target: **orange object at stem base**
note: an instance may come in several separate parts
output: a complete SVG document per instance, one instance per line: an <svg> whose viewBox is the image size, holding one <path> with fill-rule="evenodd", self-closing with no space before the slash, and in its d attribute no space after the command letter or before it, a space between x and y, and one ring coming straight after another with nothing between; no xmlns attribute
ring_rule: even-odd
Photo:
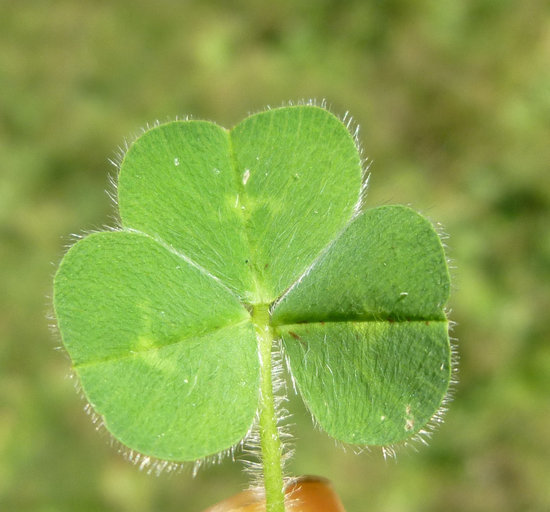
<svg viewBox="0 0 550 512"><path fill-rule="evenodd" d="M343 505L327 479L311 476L304 476L289 481L285 488L286 503L285 507L287 512L345 512ZM265 512L265 499L257 492L250 490L240 493L209 508L203 512Z"/></svg>

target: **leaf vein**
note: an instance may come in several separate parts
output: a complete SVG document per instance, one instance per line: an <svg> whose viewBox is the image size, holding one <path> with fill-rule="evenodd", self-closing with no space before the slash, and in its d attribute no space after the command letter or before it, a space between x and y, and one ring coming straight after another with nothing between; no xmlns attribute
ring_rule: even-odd
<svg viewBox="0 0 550 512"><path fill-rule="evenodd" d="M119 354L85 362L79 363L74 365L75 370L106 363L116 362L141 356L146 353L156 351L167 347L186 342L187 341L193 339L199 340L212 334L223 330L239 326L250 322L249 318L242 320L204 331L197 335L191 335L160 345L145 348L129 350L129 352L124 354Z"/></svg>

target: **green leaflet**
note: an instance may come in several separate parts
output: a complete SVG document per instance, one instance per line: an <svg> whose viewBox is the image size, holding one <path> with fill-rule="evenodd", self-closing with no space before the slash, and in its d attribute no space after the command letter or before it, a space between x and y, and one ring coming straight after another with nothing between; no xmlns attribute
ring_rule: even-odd
<svg viewBox="0 0 550 512"><path fill-rule="evenodd" d="M272 312L272 321L279 325L294 377L307 405L323 429L339 440L358 444L385 445L401 441L422 429L440 406L450 382L450 351L447 320L442 309L449 295L449 276L441 243L431 224L420 215L405 207L389 206L365 211L356 218L294 287L281 299Z"/></svg>
<svg viewBox="0 0 550 512"><path fill-rule="evenodd" d="M128 232L108 232L91 235L74 245L66 255L56 275L54 304L64 343L72 359L86 395L95 410L104 417L105 425L115 437L133 449L168 460L193 460L221 451L242 439L250 427L256 411L259 380L259 369L255 337L249 314L225 287L146 235Z"/></svg>
<svg viewBox="0 0 550 512"><path fill-rule="evenodd" d="M294 282L322 249L345 225L358 201L361 184L360 159L353 140L342 123L326 111L316 107L289 107L261 113L247 118L229 132L213 123L194 121L168 123L149 131L132 145L122 163L118 187L120 214L123 226L158 236L206 269L234 290L245 303L271 303Z"/></svg>
<svg viewBox="0 0 550 512"><path fill-rule="evenodd" d="M271 325L282 339L303 399L324 429L338 439L357 444L385 444L399 441L420 430L439 407L450 380L450 353L444 309L450 285L441 244L431 225L422 217L403 207L376 208L352 217L358 211L362 180L360 158L352 138L339 120L320 107L300 106L273 110L251 116L229 131L206 121L169 122L146 132L130 147L122 163L118 183L121 230L90 235L73 246L62 261L54 282L54 305L60 331L86 395L113 435L126 445L145 454L172 461L196 460L236 445L251 428L259 403L260 362L250 305L265 309L272 304Z"/></svg>

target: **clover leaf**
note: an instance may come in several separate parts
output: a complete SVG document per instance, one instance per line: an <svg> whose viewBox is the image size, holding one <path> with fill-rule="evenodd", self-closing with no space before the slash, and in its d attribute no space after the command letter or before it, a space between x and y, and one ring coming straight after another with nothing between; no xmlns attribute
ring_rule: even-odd
<svg viewBox="0 0 550 512"><path fill-rule="evenodd" d="M334 438L348 443L382 445L400 442L423 429L440 406L450 381L450 351L445 306L449 292L449 277L442 245L432 225L423 217L402 205L364 209L360 199L364 175L355 142L341 121L321 107L297 106L270 110L249 117L230 130L204 121L175 121L148 130L132 144L121 163L118 181L119 229L87 236L67 251L54 280L54 306L62 338L88 400L115 438L134 450L168 461L193 461L230 448L247 436L259 411L262 430L270 430L261 418L264 411L273 411L270 358L274 338L282 338L284 351L299 391L318 424Z"/></svg>

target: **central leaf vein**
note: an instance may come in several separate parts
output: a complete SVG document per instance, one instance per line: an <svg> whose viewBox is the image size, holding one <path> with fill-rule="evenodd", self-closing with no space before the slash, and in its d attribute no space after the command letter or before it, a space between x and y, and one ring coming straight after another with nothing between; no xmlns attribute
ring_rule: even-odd
<svg viewBox="0 0 550 512"><path fill-rule="evenodd" d="M78 369L101 364L115 362L136 357L142 356L143 354L153 352L174 345L184 343L192 339L199 340L220 331L236 327L250 322L249 317L247 319L227 324L222 326L207 330L197 335L186 336L164 344L132 349L126 353L110 356L95 360L91 360L73 365L75 369Z"/></svg>
<svg viewBox="0 0 550 512"><path fill-rule="evenodd" d="M445 323L449 321L443 317L426 317L401 319L385 318L373 317L342 318L340 319L336 318L323 320L311 319L313 320L295 321L289 323L277 322L274 326L274 328L287 328L295 326L319 324L318 325L332 324L363 323L396 324L406 324L423 323L427 325L431 323Z"/></svg>
<svg viewBox="0 0 550 512"><path fill-rule="evenodd" d="M252 294L255 299L250 302L261 303L266 302L263 297L262 286L258 277L258 271L256 261L256 252L251 241L248 226L249 219L251 214L248 198L245 187L250 177L250 169L246 169L243 175L240 174L240 169L237 160L230 131L227 131L231 165L232 166L237 194L235 206L241 219L245 238L249 256L248 263L255 289Z"/></svg>

